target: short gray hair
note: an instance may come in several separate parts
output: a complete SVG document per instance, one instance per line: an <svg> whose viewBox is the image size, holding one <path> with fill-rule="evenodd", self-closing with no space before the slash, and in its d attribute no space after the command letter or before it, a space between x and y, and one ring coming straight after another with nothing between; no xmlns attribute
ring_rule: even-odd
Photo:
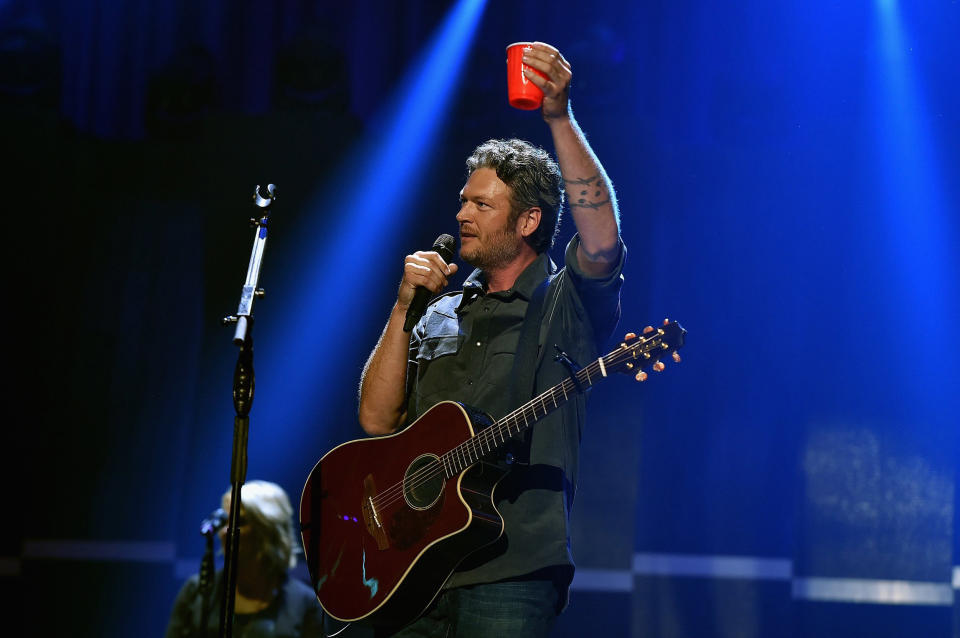
<svg viewBox="0 0 960 638"><path fill-rule="evenodd" d="M466 161L468 175L480 168L491 168L512 191L510 223L515 223L521 213L532 207L539 207L542 213L539 226L526 240L539 255L551 248L558 231L564 196L563 180L557 163L548 152L528 142L518 139L501 140L491 139L478 146Z"/></svg>

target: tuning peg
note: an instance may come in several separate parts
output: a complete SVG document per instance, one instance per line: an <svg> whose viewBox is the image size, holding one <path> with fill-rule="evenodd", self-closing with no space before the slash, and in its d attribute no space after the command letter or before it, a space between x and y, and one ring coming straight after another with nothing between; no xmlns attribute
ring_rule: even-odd
<svg viewBox="0 0 960 638"><path fill-rule="evenodd" d="M622 344L623 346L627 346L627 342L631 341L637 338L636 334L632 332L630 332L625 334L624 340Z"/></svg>
<svg viewBox="0 0 960 638"><path fill-rule="evenodd" d="M643 333L646 334L648 334L652 332L654 330L652 326L647 326L643 329Z"/></svg>
<svg viewBox="0 0 960 638"><path fill-rule="evenodd" d="M672 354L672 358L674 362L679 363L681 362L681 358L679 354L675 351Z"/></svg>
<svg viewBox="0 0 960 638"><path fill-rule="evenodd" d="M665 318L663 321L663 325L665 326L669 325L670 321L668 318Z"/></svg>
<svg viewBox="0 0 960 638"><path fill-rule="evenodd" d="M637 373L635 377L636 381L640 382L644 382L648 377L648 375L644 370L643 372L642 370Z"/></svg>
<svg viewBox="0 0 960 638"><path fill-rule="evenodd" d="M665 364L660 361L658 361L653 364L652 369L657 372L662 372L665 368Z"/></svg>

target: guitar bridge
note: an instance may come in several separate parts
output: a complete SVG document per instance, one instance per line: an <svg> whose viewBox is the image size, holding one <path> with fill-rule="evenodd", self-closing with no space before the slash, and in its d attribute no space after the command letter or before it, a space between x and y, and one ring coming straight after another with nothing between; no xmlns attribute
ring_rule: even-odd
<svg viewBox="0 0 960 638"><path fill-rule="evenodd" d="M372 475L368 474L365 478L363 484L363 500L361 506L362 514L366 528L376 542L379 550L384 550L389 548L389 544L386 532L373 500L376 493L376 489L374 484Z"/></svg>

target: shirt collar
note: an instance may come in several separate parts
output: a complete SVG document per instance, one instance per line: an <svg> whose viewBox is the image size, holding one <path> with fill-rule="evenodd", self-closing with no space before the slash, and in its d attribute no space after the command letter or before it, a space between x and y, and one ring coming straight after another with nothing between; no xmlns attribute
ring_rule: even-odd
<svg viewBox="0 0 960 638"><path fill-rule="evenodd" d="M545 252L540 254L521 273L510 289L493 294L500 296L505 299L517 295L529 301L536 290L545 277L556 271L556 266ZM483 271L476 268L465 281L461 300L456 310L458 313L478 297L484 294L484 290L486 286L486 277Z"/></svg>

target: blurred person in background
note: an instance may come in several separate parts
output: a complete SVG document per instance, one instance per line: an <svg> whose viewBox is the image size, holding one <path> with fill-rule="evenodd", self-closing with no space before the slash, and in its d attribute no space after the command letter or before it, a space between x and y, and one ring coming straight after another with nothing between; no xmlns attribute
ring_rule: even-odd
<svg viewBox="0 0 960 638"><path fill-rule="evenodd" d="M243 485L241 492L240 534L235 605L234 636L240 638L323 637L322 610L312 589L288 573L295 566L299 543L294 534L292 506L286 492L278 485L265 481L250 481ZM222 569L217 571L207 602L207 619L203 622L204 594L200 584L200 574L195 574L187 580L176 597L165 636L171 638L218 635L221 601L223 596L224 576ZM223 509L229 512L231 491L228 487L221 500ZM225 544L228 528L224 525L218 532L222 548Z"/></svg>

